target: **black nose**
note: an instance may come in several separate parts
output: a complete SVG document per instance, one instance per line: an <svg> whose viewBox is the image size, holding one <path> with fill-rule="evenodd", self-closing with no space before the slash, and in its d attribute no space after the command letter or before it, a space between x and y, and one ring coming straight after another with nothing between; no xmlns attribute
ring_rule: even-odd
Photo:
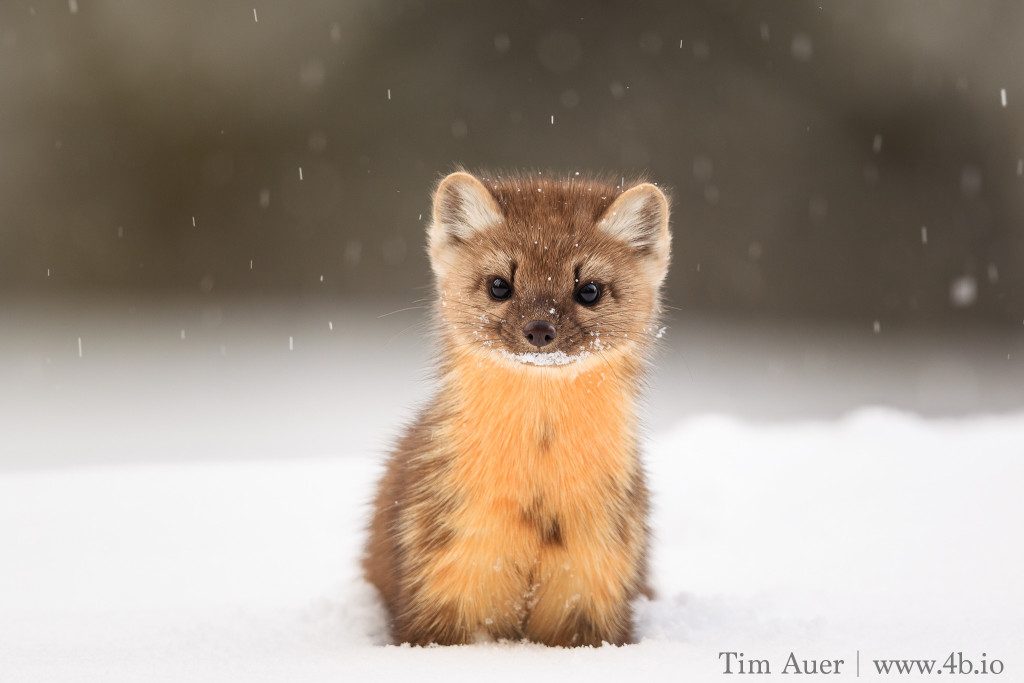
<svg viewBox="0 0 1024 683"><path fill-rule="evenodd" d="M556 330L553 324L549 322L540 320L535 320L528 323L524 328L523 333L527 340L533 345L539 348L551 343L556 338Z"/></svg>

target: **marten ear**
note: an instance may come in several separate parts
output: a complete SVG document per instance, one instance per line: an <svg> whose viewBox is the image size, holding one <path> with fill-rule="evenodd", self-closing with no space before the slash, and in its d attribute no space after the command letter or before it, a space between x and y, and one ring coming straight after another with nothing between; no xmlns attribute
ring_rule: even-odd
<svg viewBox="0 0 1024 683"><path fill-rule="evenodd" d="M667 272L671 238L668 225L669 211L667 198L657 187L649 183L642 183L623 193L607 208L597 222L597 226L600 231L633 247L649 266L650 277L659 284Z"/></svg>
<svg viewBox="0 0 1024 683"><path fill-rule="evenodd" d="M432 267L438 276L446 272L454 247L471 238L476 233L500 223L503 219L501 210L494 197L478 179L466 172L455 172L443 178L434 195L433 208L433 219L428 230L428 249Z"/></svg>

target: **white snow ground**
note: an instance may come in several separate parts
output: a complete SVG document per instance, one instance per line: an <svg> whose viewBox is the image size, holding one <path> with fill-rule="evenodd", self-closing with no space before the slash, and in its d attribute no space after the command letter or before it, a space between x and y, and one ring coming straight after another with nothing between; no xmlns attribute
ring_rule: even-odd
<svg viewBox="0 0 1024 683"><path fill-rule="evenodd" d="M381 607L356 568L368 500L383 449L426 390L426 354L416 333L383 340L409 323L349 310L229 310L5 311L0 351L0 681L131 681L562 680L719 680L725 671L721 651L769 661L772 673L758 680L783 680L786 657L845 660L837 677L878 678L871 660L963 657L1004 664L1003 680L1024 680L1024 404L1018 401L1020 363L1002 364L1014 339L955 347L902 343L879 351L869 329L863 343L782 335L738 345L735 335L677 331L683 351L666 349L652 389L653 423L646 456L655 493L653 567L657 599L638 605L638 645L562 651L524 643L425 649L385 646ZM935 397L936 377L971 378L963 394ZM759 404L768 415L785 408L787 420L756 419ZM700 397L727 416L699 415ZM873 399L903 408L856 408ZM955 413L962 400L961 417L935 417L941 407Z"/></svg>

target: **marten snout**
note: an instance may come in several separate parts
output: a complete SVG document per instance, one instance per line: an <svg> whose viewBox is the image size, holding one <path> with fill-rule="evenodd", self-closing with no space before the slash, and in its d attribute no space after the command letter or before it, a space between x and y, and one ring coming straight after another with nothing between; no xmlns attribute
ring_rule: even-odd
<svg viewBox="0 0 1024 683"><path fill-rule="evenodd" d="M533 345L540 348L552 342L556 336L556 329L552 323L540 320L535 320L526 324L523 330L524 337Z"/></svg>

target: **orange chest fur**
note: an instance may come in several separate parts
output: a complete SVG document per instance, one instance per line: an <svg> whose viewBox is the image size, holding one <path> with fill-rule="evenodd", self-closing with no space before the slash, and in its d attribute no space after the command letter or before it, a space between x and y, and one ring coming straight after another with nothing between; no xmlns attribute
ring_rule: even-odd
<svg viewBox="0 0 1024 683"><path fill-rule="evenodd" d="M447 429L456 454L449 474L451 483L476 515L494 515L500 520L527 508L570 522L575 518L582 523L595 514L611 491L619 490L635 470L634 378L601 365L578 373L559 368L517 368L474 361L457 368L459 388L451 396L454 419Z"/></svg>

